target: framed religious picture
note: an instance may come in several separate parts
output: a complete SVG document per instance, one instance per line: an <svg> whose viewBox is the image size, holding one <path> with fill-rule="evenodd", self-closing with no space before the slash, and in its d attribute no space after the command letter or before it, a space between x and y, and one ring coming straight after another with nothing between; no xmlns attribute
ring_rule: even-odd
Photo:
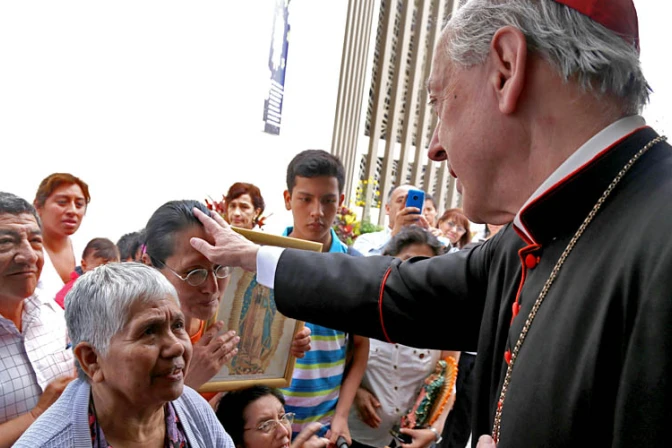
<svg viewBox="0 0 672 448"><path fill-rule="evenodd" d="M261 383L273 387L289 387L294 367L295 359L291 354L291 345L295 334L303 328L303 322L286 317L277 310L273 296L273 290L259 284L255 274L235 267L229 277L229 282L223 295L216 316L208 325L217 320L223 321L225 330L235 330L240 337L237 354L208 382L199 389L200 392L214 392L238 389ZM257 244L316 251L322 251L322 244L293 238L271 235L261 232L232 227L234 230Z"/></svg>

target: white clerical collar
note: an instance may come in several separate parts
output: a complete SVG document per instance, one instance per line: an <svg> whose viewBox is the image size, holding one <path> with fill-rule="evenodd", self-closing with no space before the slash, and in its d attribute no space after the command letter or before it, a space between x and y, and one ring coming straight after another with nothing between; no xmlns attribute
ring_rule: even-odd
<svg viewBox="0 0 672 448"><path fill-rule="evenodd" d="M578 149L550 175L525 203L516 216L514 220L514 225L529 241L534 241L529 233L522 223L520 216L521 212L525 210L527 206L533 202L546 192L553 189L558 185L564 182L566 178L585 165L589 163L603 151L630 134L646 125L644 118L638 115L633 115L618 120L601 131L590 139Z"/></svg>

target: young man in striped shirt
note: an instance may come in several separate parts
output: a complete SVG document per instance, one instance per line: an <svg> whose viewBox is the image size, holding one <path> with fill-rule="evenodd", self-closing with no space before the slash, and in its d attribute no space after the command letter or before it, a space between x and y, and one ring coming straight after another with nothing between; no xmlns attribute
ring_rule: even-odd
<svg viewBox="0 0 672 448"><path fill-rule="evenodd" d="M329 437L333 444L342 435L350 445L351 439L347 422L349 411L365 370L368 357L369 343L367 338L351 335L307 322L306 326L310 328L312 340L311 349L304 358L297 360L291 385L283 390L286 400L285 410L296 414L292 430L295 435L311 422L317 421L323 424L322 435L330 430ZM354 253L340 241L332 228L338 211L344 200L345 169L338 158L322 150L308 150L300 153L290 162L287 171L287 189L284 194L286 208L292 212L294 225L285 230L284 235L296 238L322 243L324 252Z"/></svg>

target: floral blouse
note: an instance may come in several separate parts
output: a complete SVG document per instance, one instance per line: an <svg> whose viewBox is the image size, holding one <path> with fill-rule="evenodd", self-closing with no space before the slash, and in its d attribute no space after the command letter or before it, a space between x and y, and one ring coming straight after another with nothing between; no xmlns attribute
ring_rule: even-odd
<svg viewBox="0 0 672 448"><path fill-rule="evenodd" d="M166 432L165 433L164 448L188 448L189 446L183 427L175 410L172 404L169 401L164 407ZM92 398L90 399L88 415L92 446L94 448L113 448L106 440L102 430L98 424Z"/></svg>

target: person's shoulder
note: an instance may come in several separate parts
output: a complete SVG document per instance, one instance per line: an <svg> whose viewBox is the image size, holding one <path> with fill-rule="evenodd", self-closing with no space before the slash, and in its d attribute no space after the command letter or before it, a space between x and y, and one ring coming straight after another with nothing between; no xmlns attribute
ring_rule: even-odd
<svg viewBox="0 0 672 448"><path fill-rule="evenodd" d="M336 349L331 345L335 343L339 344L344 341L346 334L345 332L339 330L333 329L309 322L305 322L304 325L309 328L310 328L312 337L318 337L320 342L319 344L322 348L316 350L315 356L318 356L318 352L326 353L327 352Z"/></svg>
<svg viewBox="0 0 672 448"><path fill-rule="evenodd" d="M348 246L347 249L347 253L352 256L357 256L362 257L363 255L361 252L354 248L354 246Z"/></svg>
<svg viewBox="0 0 672 448"><path fill-rule="evenodd" d="M368 233L358 236L355 240L352 247L364 255L372 249L376 248L381 245L386 237L386 230L381 231Z"/></svg>
<svg viewBox="0 0 672 448"><path fill-rule="evenodd" d="M177 407L185 411L189 419L200 424L207 423L216 419L214 411L208 402L195 390L185 385L183 389L183 394L172 403Z"/></svg>
<svg viewBox="0 0 672 448"><path fill-rule="evenodd" d="M374 240L386 234L386 230L381 230L381 231L366 233L359 236L357 238L355 241L363 240L364 241Z"/></svg>
<svg viewBox="0 0 672 448"><path fill-rule="evenodd" d="M74 446L74 439L73 426L70 421L62 419L67 423L65 426L56 421L56 426L37 425L37 421L30 426L27 430L12 447L15 448L60 448L66 446Z"/></svg>
<svg viewBox="0 0 672 448"><path fill-rule="evenodd" d="M75 419L84 416L88 410L88 389L86 383L77 379L68 385L60 397L30 426L13 446L21 448L46 448L68 446L72 446L77 435L75 431Z"/></svg>
<svg viewBox="0 0 672 448"><path fill-rule="evenodd" d="M201 409L203 406L210 407L206 400L196 391L188 386L185 385L183 388L183 393L179 398L174 401L174 403L180 403L191 408L197 409Z"/></svg>
<svg viewBox="0 0 672 448"><path fill-rule="evenodd" d="M183 424L192 426L192 430L197 432L206 444L206 446L233 448L233 444L230 438L222 426L217 419L214 411L208 402L197 392L193 389L185 385L181 396L172 402L176 408Z"/></svg>
<svg viewBox="0 0 672 448"><path fill-rule="evenodd" d="M29 299L35 300L35 305L40 307L40 313L38 320L49 328L49 331L56 332L65 331L65 325L64 308L62 308L56 300L57 299L57 295L52 296L43 290L36 288L35 292ZM66 297L63 294L63 299Z"/></svg>

